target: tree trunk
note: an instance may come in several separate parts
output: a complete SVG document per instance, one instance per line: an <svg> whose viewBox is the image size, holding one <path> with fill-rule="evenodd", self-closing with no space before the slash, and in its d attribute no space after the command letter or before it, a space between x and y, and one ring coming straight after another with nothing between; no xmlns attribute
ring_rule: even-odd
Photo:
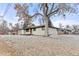
<svg viewBox="0 0 79 59"><path fill-rule="evenodd" d="M45 16L45 36L49 36L48 29L49 25L48 27L48 18L49 17Z"/></svg>
<svg viewBox="0 0 79 59"><path fill-rule="evenodd" d="M50 19L48 19L48 26L50 27L54 26L53 25Z"/></svg>
<svg viewBox="0 0 79 59"><path fill-rule="evenodd" d="M30 29L30 35L32 35L32 29Z"/></svg>

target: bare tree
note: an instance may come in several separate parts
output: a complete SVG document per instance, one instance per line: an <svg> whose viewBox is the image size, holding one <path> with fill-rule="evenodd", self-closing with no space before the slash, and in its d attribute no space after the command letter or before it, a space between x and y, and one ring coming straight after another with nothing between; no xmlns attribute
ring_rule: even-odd
<svg viewBox="0 0 79 59"><path fill-rule="evenodd" d="M13 28L13 24L11 23L9 23L10 30L11 29Z"/></svg>
<svg viewBox="0 0 79 59"><path fill-rule="evenodd" d="M71 27L68 25L66 25L65 29L71 30Z"/></svg>
<svg viewBox="0 0 79 59"><path fill-rule="evenodd" d="M73 34L79 34L79 26L77 25L73 25Z"/></svg>
<svg viewBox="0 0 79 59"><path fill-rule="evenodd" d="M52 26L52 24L50 20L50 16L51 17L55 15L63 15L65 18L65 13L70 13L68 14L73 13L77 12L76 11L76 10L72 5L74 4L69 4L63 3L57 4L53 3L53 4L48 3L44 3L39 5L41 6L39 7L42 12L41 14L43 15L45 22L45 32L47 37L48 35L48 27L51 26Z"/></svg>
<svg viewBox="0 0 79 59"><path fill-rule="evenodd" d="M63 26L60 22L59 25L60 31L63 27Z"/></svg>
<svg viewBox="0 0 79 59"><path fill-rule="evenodd" d="M41 9L37 11L39 12L36 12L32 15L27 14L30 13L28 11L29 9L27 8L31 7L27 4L22 4L24 5L18 4L17 3L15 8L17 11L17 15L21 18L19 19L29 20L29 21L32 20L33 17L40 15L44 18L45 26L45 32L46 36L49 36L48 30L49 26L53 26L52 25L50 18L55 15L63 15L65 18L65 13L69 13L70 14L76 12L76 8L72 7L76 4L72 4L60 3L57 4L53 3L40 3L42 4L37 4L39 5L38 8L39 9ZM29 23L28 21L26 22Z"/></svg>
<svg viewBox="0 0 79 59"><path fill-rule="evenodd" d="M14 26L14 30L17 31L19 30L19 23L16 23Z"/></svg>
<svg viewBox="0 0 79 59"><path fill-rule="evenodd" d="M7 34L9 29L7 25L7 22L4 20L2 20L2 23L0 25L0 31L6 34Z"/></svg>
<svg viewBox="0 0 79 59"><path fill-rule="evenodd" d="M26 4L21 4L23 5L19 4L15 4L15 8L17 12L17 16L19 16L19 20L24 20L24 25L26 22L26 26L31 24L31 17L28 13L28 8L30 7Z"/></svg>

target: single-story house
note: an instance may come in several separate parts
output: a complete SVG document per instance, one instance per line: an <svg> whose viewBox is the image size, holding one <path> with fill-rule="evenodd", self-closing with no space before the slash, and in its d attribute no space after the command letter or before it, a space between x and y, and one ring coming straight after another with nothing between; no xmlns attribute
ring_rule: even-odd
<svg viewBox="0 0 79 59"><path fill-rule="evenodd" d="M73 30L67 29L58 29L58 31L57 31L59 35L64 34L71 34L71 31Z"/></svg>
<svg viewBox="0 0 79 59"><path fill-rule="evenodd" d="M4 32L0 32L0 35L5 35L5 33Z"/></svg>
<svg viewBox="0 0 79 59"><path fill-rule="evenodd" d="M43 25L39 26L34 26L28 27L25 29L20 29L18 30L18 34L23 35L23 34L26 35L45 35L45 26ZM57 29L59 28L53 27L49 27L49 31L48 29L49 35L56 35L57 33Z"/></svg>
<svg viewBox="0 0 79 59"><path fill-rule="evenodd" d="M9 30L8 33L8 35L18 35L18 30Z"/></svg>

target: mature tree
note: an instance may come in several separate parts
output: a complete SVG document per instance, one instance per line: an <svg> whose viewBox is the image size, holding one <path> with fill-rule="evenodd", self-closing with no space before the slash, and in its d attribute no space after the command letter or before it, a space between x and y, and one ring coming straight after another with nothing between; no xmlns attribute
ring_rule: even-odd
<svg viewBox="0 0 79 59"><path fill-rule="evenodd" d="M4 34L5 33L7 32L7 22L4 20L2 24Z"/></svg>
<svg viewBox="0 0 79 59"><path fill-rule="evenodd" d="M52 4L48 3L44 3L39 5L41 6L39 7L42 12L43 13L39 13L43 15L45 22L45 32L47 37L48 35L48 27L51 26L52 26L52 24L50 20L51 17L55 15L63 15L65 18L65 13L70 13L68 14L73 13L77 12L76 11L76 8L74 8L74 4L70 4L62 3L57 4L53 3Z"/></svg>
<svg viewBox="0 0 79 59"><path fill-rule="evenodd" d="M59 3L58 4L52 3L42 3L40 4L36 4L39 5L37 9L38 9L38 12L36 12L32 15L29 15L28 12L29 9L27 8L30 7L29 4L25 4L21 5L22 4L16 4L15 10L16 8L17 12L17 15L20 16L20 19L24 19L25 20L26 19L30 21L34 16L36 16L40 15L44 18L45 26L45 33L47 37L49 35L48 30L49 26L52 26L51 20L50 20L52 16L57 15L63 15L65 18L65 13L70 13L68 14L73 13L76 11L76 8L73 6L77 4L73 4ZM28 21L25 22L30 23Z"/></svg>
<svg viewBox="0 0 79 59"><path fill-rule="evenodd" d="M4 20L3 19L0 25L0 32L2 32L6 34L8 33L9 29L7 25L7 22Z"/></svg>
<svg viewBox="0 0 79 59"><path fill-rule="evenodd" d="M12 30L13 26L13 24L11 23L9 23L10 30Z"/></svg>
<svg viewBox="0 0 79 59"><path fill-rule="evenodd" d="M21 4L23 5L19 4L15 4L15 8L17 12L17 16L19 16L19 20L23 20L25 25L26 22L26 26L31 24L31 17L28 13L28 8L30 7L26 4Z"/></svg>
<svg viewBox="0 0 79 59"><path fill-rule="evenodd" d="M63 27L63 26L60 22L59 25L60 31Z"/></svg>
<svg viewBox="0 0 79 59"><path fill-rule="evenodd" d="M14 30L17 31L19 30L19 23L16 23L14 26Z"/></svg>
<svg viewBox="0 0 79 59"><path fill-rule="evenodd" d="M66 25L65 29L71 30L71 29L70 25Z"/></svg>
<svg viewBox="0 0 79 59"><path fill-rule="evenodd" d="M79 25L73 25L73 33L76 34L78 33L79 35Z"/></svg>
<svg viewBox="0 0 79 59"><path fill-rule="evenodd" d="M43 18L39 18L38 20L40 25L44 25L44 19Z"/></svg>

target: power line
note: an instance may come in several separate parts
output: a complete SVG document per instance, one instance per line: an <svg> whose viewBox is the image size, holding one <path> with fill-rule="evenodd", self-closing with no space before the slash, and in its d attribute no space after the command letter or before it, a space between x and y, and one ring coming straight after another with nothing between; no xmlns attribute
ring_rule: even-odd
<svg viewBox="0 0 79 59"><path fill-rule="evenodd" d="M11 5L12 4L8 4L2 16L3 17L6 15Z"/></svg>

